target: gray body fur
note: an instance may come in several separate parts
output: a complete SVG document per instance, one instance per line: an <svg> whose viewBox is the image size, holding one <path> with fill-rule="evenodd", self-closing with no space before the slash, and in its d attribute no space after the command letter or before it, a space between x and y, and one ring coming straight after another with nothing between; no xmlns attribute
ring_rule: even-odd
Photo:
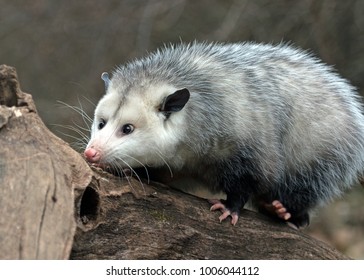
<svg viewBox="0 0 364 280"><path fill-rule="evenodd" d="M340 77L329 67L307 53L283 44L277 46L249 43L238 44L195 44L170 46L156 52L143 59L137 60L117 69L108 86L118 93L120 100L127 98L131 88L143 88L166 83L176 88L188 88L191 97L181 112L173 113L165 122L165 128L178 137L175 154L169 155L164 154L164 158L175 174L187 174L202 181L213 191L223 191L227 193L226 207L236 212L250 198L264 212L260 203L269 203L276 199L281 201L292 215L292 221L298 225L308 223L308 210L339 195L346 189L356 183L363 170L364 158L364 120L360 103L353 87L344 79ZM177 124L173 118L183 120Z"/></svg>

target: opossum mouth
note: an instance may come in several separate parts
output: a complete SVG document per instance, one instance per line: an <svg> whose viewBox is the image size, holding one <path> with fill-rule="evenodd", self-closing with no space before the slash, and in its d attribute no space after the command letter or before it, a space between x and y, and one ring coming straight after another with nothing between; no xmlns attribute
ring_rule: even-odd
<svg viewBox="0 0 364 280"><path fill-rule="evenodd" d="M109 168L109 166L105 164L101 163L92 163L91 166L105 170L105 169Z"/></svg>
<svg viewBox="0 0 364 280"><path fill-rule="evenodd" d="M108 164L102 163L92 163L91 166L101 169L106 172L116 175L120 177L127 177L132 175L132 171L130 168L118 169L114 168Z"/></svg>

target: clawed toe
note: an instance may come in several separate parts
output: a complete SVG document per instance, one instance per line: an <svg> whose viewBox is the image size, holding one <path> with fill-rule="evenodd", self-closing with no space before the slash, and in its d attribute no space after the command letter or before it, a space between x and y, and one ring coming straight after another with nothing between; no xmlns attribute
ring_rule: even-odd
<svg viewBox="0 0 364 280"><path fill-rule="evenodd" d="M232 220L231 219L231 224L235 226L238 221L239 216L237 212L233 211L233 212L228 209L220 200L209 200L209 202L213 204L210 209L212 211L220 210L222 213L219 218L220 222L221 222L230 216L231 216Z"/></svg>

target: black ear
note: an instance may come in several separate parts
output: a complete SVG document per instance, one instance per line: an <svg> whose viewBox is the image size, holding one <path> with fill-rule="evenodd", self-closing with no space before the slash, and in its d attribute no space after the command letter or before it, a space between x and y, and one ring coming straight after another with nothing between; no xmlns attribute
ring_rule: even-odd
<svg viewBox="0 0 364 280"><path fill-rule="evenodd" d="M178 90L172 94L166 97L160 109L160 111L165 113L167 115L171 114L172 112L176 112L182 110L185 105L188 101L190 97L190 93L188 89L184 88L185 89Z"/></svg>

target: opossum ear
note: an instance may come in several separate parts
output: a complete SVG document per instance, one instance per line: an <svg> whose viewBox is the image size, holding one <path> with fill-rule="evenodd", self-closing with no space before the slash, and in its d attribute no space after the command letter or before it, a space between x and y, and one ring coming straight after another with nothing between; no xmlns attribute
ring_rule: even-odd
<svg viewBox="0 0 364 280"><path fill-rule="evenodd" d="M107 72L103 72L101 75L101 79L104 81L105 87L105 91L107 90L110 82L109 74Z"/></svg>
<svg viewBox="0 0 364 280"><path fill-rule="evenodd" d="M160 111L165 113L166 114L171 114L169 113L180 111L185 105L188 101L190 96L190 91L189 93L188 89L184 88L185 89L178 90L165 98L162 105L160 109Z"/></svg>

